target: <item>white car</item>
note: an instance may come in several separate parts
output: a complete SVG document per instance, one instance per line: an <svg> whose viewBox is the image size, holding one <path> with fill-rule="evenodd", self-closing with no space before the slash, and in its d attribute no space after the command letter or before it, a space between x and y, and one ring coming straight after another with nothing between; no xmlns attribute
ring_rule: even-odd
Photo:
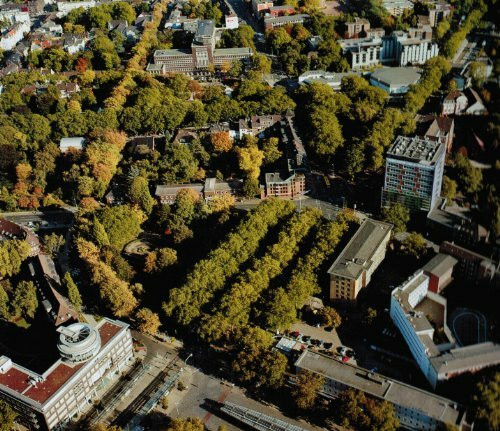
<svg viewBox="0 0 500 431"><path fill-rule="evenodd" d="M340 348L339 353L340 355L345 356L346 356L348 349L348 348L344 346Z"/></svg>

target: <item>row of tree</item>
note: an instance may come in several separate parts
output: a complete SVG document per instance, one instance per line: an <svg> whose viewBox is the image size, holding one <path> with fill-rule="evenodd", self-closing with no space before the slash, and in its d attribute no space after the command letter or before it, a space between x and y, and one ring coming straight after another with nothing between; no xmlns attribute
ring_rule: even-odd
<svg viewBox="0 0 500 431"><path fill-rule="evenodd" d="M272 199L264 202L248 215L224 241L204 259L198 262L189 273L186 282L180 287L170 290L168 300L163 304L163 308L167 315L172 316L180 325L187 325L200 315L203 306L210 302L215 294L225 286L226 280L235 275L238 271L241 265L245 262L254 254L271 227L276 225L282 218L291 214L294 206L291 202Z"/></svg>
<svg viewBox="0 0 500 431"><path fill-rule="evenodd" d="M286 329L297 320L297 312L311 295L322 292L318 282L318 271L329 258L335 253L336 247L351 225L359 224L354 215L345 212L339 214L335 221L323 222L319 227L313 240L313 246L305 256L300 258L291 274L287 284L272 291L254 310L255 315L260 315L260 320L265 327L276 329Z"/></svg>
<svg viewBox="0 0 500 431"><path fill-rule="evenodd" d="M299 245L313 227L318 223L321 213L315 209L307 209L303 212L294 214L280 232L277 241L268 247L262 257L254 260L252 264L222 295L214 305L210 313L206 313L201 319L199 326L199 333L202 339L209 341L216 341L241 332L242 329L250 324L252 306L270 286L273 279L280 275L298 251Z"/></svg>

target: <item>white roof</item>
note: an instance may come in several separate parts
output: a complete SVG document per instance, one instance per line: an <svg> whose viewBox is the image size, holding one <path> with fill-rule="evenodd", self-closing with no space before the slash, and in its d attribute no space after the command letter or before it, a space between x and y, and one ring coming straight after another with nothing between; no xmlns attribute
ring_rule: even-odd
<svg viewBox="0 0 500 431"><path fill-rule="evenodd" d="M81 137L69 137L67 138L61 138L59 146L60 149L66 149L70 147L72 147L78 149L83 149L84 144L85 142L85 138Z"/></svg>

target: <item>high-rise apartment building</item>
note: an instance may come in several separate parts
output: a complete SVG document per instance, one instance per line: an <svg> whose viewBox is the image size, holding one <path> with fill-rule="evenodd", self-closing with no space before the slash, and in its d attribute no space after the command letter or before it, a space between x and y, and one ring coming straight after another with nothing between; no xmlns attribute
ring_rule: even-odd
<svg viewBox="0 0 500 431"><path fill-rule="evenodd" d="M382 206L386 207L398 202L412 210L421 210L430 211L436 204L440 196L446 149L446 145L438 141L422 137L412 137L398 136L387 152L385 177L382 192Z"/></svg>

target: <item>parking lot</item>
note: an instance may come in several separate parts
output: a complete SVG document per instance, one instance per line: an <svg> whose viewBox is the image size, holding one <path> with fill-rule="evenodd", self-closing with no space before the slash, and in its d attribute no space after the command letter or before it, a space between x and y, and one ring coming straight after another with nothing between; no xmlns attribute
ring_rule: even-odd
<svg viewBox="0 0 500 431"><path fill-rule="evenodd" d="M290 334L297 335L293 332L301 334L298 340L307 345L310 350L317 351L328 354L339 356L340 348L344 346L341 341L335 329L327 330L323 327L318 327L310 325L304 322L297 322L291 326ZM355 358L351 358L349 362L355 365L356 363Z"/></svg>

